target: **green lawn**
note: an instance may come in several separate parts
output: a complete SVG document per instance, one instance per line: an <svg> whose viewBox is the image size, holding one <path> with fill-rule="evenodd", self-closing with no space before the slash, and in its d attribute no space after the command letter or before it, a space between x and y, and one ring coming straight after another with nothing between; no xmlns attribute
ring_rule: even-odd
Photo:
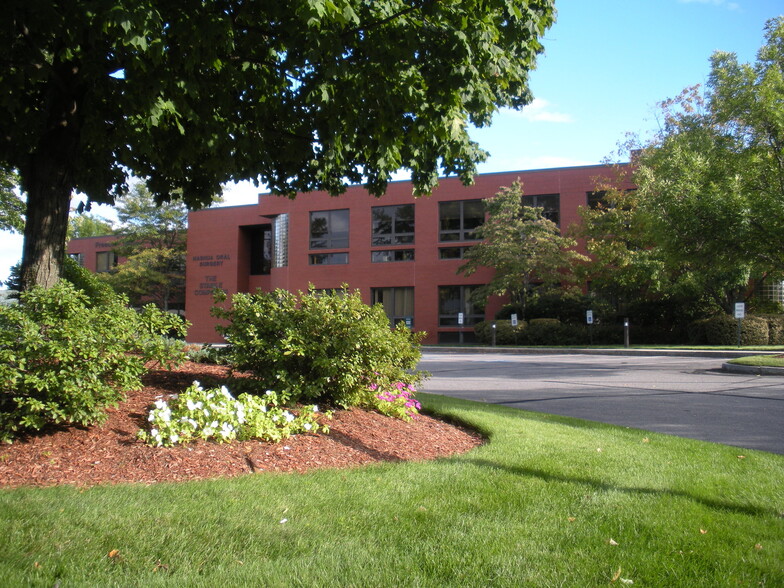
<svg viewBox="0 0 784 588"><path fill-rule="evenodd" d="M257 474L236 479L174 484L4 490L0 494L0 585L7 586L279 586L575 586L720 586L784 586L784 457L612 426L421 394L428 409L471 424L487 434L490 443L467 454L433 462L394 464L306 474Z"/></svg>
<svg viewBox="0 0 784 588"><path fill-rule="evenodd" d="M729 361L728 363L753 366L766 367L784 367L784 355L763 355L761 356L751 356L734 359Z"/></svg>

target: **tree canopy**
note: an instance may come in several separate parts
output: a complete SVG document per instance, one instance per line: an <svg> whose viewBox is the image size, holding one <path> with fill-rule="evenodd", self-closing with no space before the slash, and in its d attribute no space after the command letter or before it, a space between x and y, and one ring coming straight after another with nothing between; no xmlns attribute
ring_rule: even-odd
<svg viewBox="0 0 784 588"><path fill-rule="evenodd" d="M0 169L0 230L22 233L24 229L24 217L25 203L19 196L16 191L18 184L18 178L15 173Z"/></svg>
<svg viewBox="0 0 784 588"><path fill-rule="evenodd" d="M633 145L633 181L638 187L637 194L613 197L623 206L587 212L585 229L590 252L600 255L599 262L612 260L627 288L667 295L688 293L694 297L708 296L715 306L729 310L735 302L747 296L749 280L781 279L784 275L784 101L784 16L768 21L765 28L765 42L754 64L739 64L736 55L718 51L712 56L710 75L705 89L695 86L660 104L660 129L649 141ZM626 244L620 233L619 219L626 223L626 232L634 242Z"/></svg>
<svg viewBox="0 0 784 588"><path fill-rule="evenodd" d="M28 203L22 278L24 284L56 282L64 250L69 198L76 189L93 201L110 203L126 190L130 174L144 179L158 202L169 200L177 189L191 207L206 205L226 181L249 179L266 184L276 193L324 190L339 195L348 183L364 183L373 195L383 193L392 173L400 169L410 170L416 193L426 193L435 185L439 173L455 174L468 183L485 154L468 136L467 124L486 125L499 107L520 108L531 101L527 76L542 48L539 39L554 20L554 0L466 0L462 1L408 0L293 0L289 2L126 0L53 3L48 0L8 0L4 5L0 38L6 65L0 75L0 166L18 170Z"/></svg>
<svg viewBox="0 0 784 588"><path fill-rule="evenodd" d="M67 239L77 238L82 238L109 235L114 233L113 223L110 221L99 216L87 213L80 213L82 214L71 215L69 219L69 225Z"/></svg>
<svg viewBox="0 0 784 588"><path fill-rule="evenodd" d="M586 257L572 249L576 244L576 240L561 235L560 230L556 224L543 216L543 208L522 205L523 188L520 182L516 182L510 187L502 188L496 196L484 200L487 217L486 222L476 229L476 234L482 241L468 249L465 254L466 262L457 271L471 276L479 267L491 267L496 271L489 283L477 290L476 296L485 299L489 295L509 295L512 303L521 305L525 315L526 301L534 285L547 289L570 279L572 272L564 272L579 261L587 261Z"/></svg>

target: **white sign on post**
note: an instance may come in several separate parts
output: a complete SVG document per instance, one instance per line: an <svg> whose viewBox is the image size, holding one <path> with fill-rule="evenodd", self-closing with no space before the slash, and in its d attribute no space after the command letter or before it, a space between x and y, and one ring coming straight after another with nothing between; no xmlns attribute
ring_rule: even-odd
<svg viewBox="0 0 784 588"><path fill-rule="evenodd" d="M458 325L462 326L464 323L464 313L458 313Z"/></svg>
<svg viewBox="0 0 784 588"><path fill-rule="evenodd" d="M593 315L593 311L591 310L587 310L586 313L586 321L589 325L593 324L594 320Z"/></svg>
<svg viewBox="0 0 784 588"><path fill-rule="evenodd" d="M517 314L511 314L511 326L513 327L517 327L518 325L518 319Z"/></svg>
<svg viewBox="0 0 784 588"><path fill-rule="evenodd" d="M741 319L745 318L745 303L741 302L739 302L735 304L735 318L737 319Z"/></svg>

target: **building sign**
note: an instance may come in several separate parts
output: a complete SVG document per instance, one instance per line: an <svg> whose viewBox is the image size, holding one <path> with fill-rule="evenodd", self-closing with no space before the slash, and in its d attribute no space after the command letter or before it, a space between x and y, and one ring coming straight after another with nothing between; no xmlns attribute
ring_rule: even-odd
<svg viewBox="0 0 784 588"><path fill-rule="evenodd" d="M223 265L224 261L230 260L230 254L219 254L214 256L212 255L204 255L194 256L190 259L194 262L197 262L199 267L219 267Z"/></svg>
<svg viewBox="0 0 784 588"><path fill-rule="evenodd" d="M211 296L215 288L222 289L222 282L218 280L218 276L212 275L204 276L203 281L198 284L198 288L194 290L194 295L199 296Z"/></svg>

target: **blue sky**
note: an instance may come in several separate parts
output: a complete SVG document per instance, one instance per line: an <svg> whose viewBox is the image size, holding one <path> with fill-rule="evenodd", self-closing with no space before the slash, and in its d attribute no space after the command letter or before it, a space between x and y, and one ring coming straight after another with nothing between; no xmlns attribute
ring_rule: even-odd
<svg viewBox="0 0 784 588"><path fill-rule="evenodd" d="M784 12L781 0L556 0L558 20L543 38L545 50L530 78L535 101L521 112L507 111L498 114L491 127L472 131L472 137L491 153L489 160L480 166L480 172L512 171L599 163L612 154L627 132L645 134L656 127L655 108L658 102L676 96L684 87L707 82L710 55L717 50L734 52L742 62L753 62L762 43L764 22ZM0 280L7 278L8 268L21 259L21 236L0 233ZM229 188L225 195L225 205L249 204L255 202L259 190L247 183ZM111 216L111 210L101 206L97 214Z"/></svg>

